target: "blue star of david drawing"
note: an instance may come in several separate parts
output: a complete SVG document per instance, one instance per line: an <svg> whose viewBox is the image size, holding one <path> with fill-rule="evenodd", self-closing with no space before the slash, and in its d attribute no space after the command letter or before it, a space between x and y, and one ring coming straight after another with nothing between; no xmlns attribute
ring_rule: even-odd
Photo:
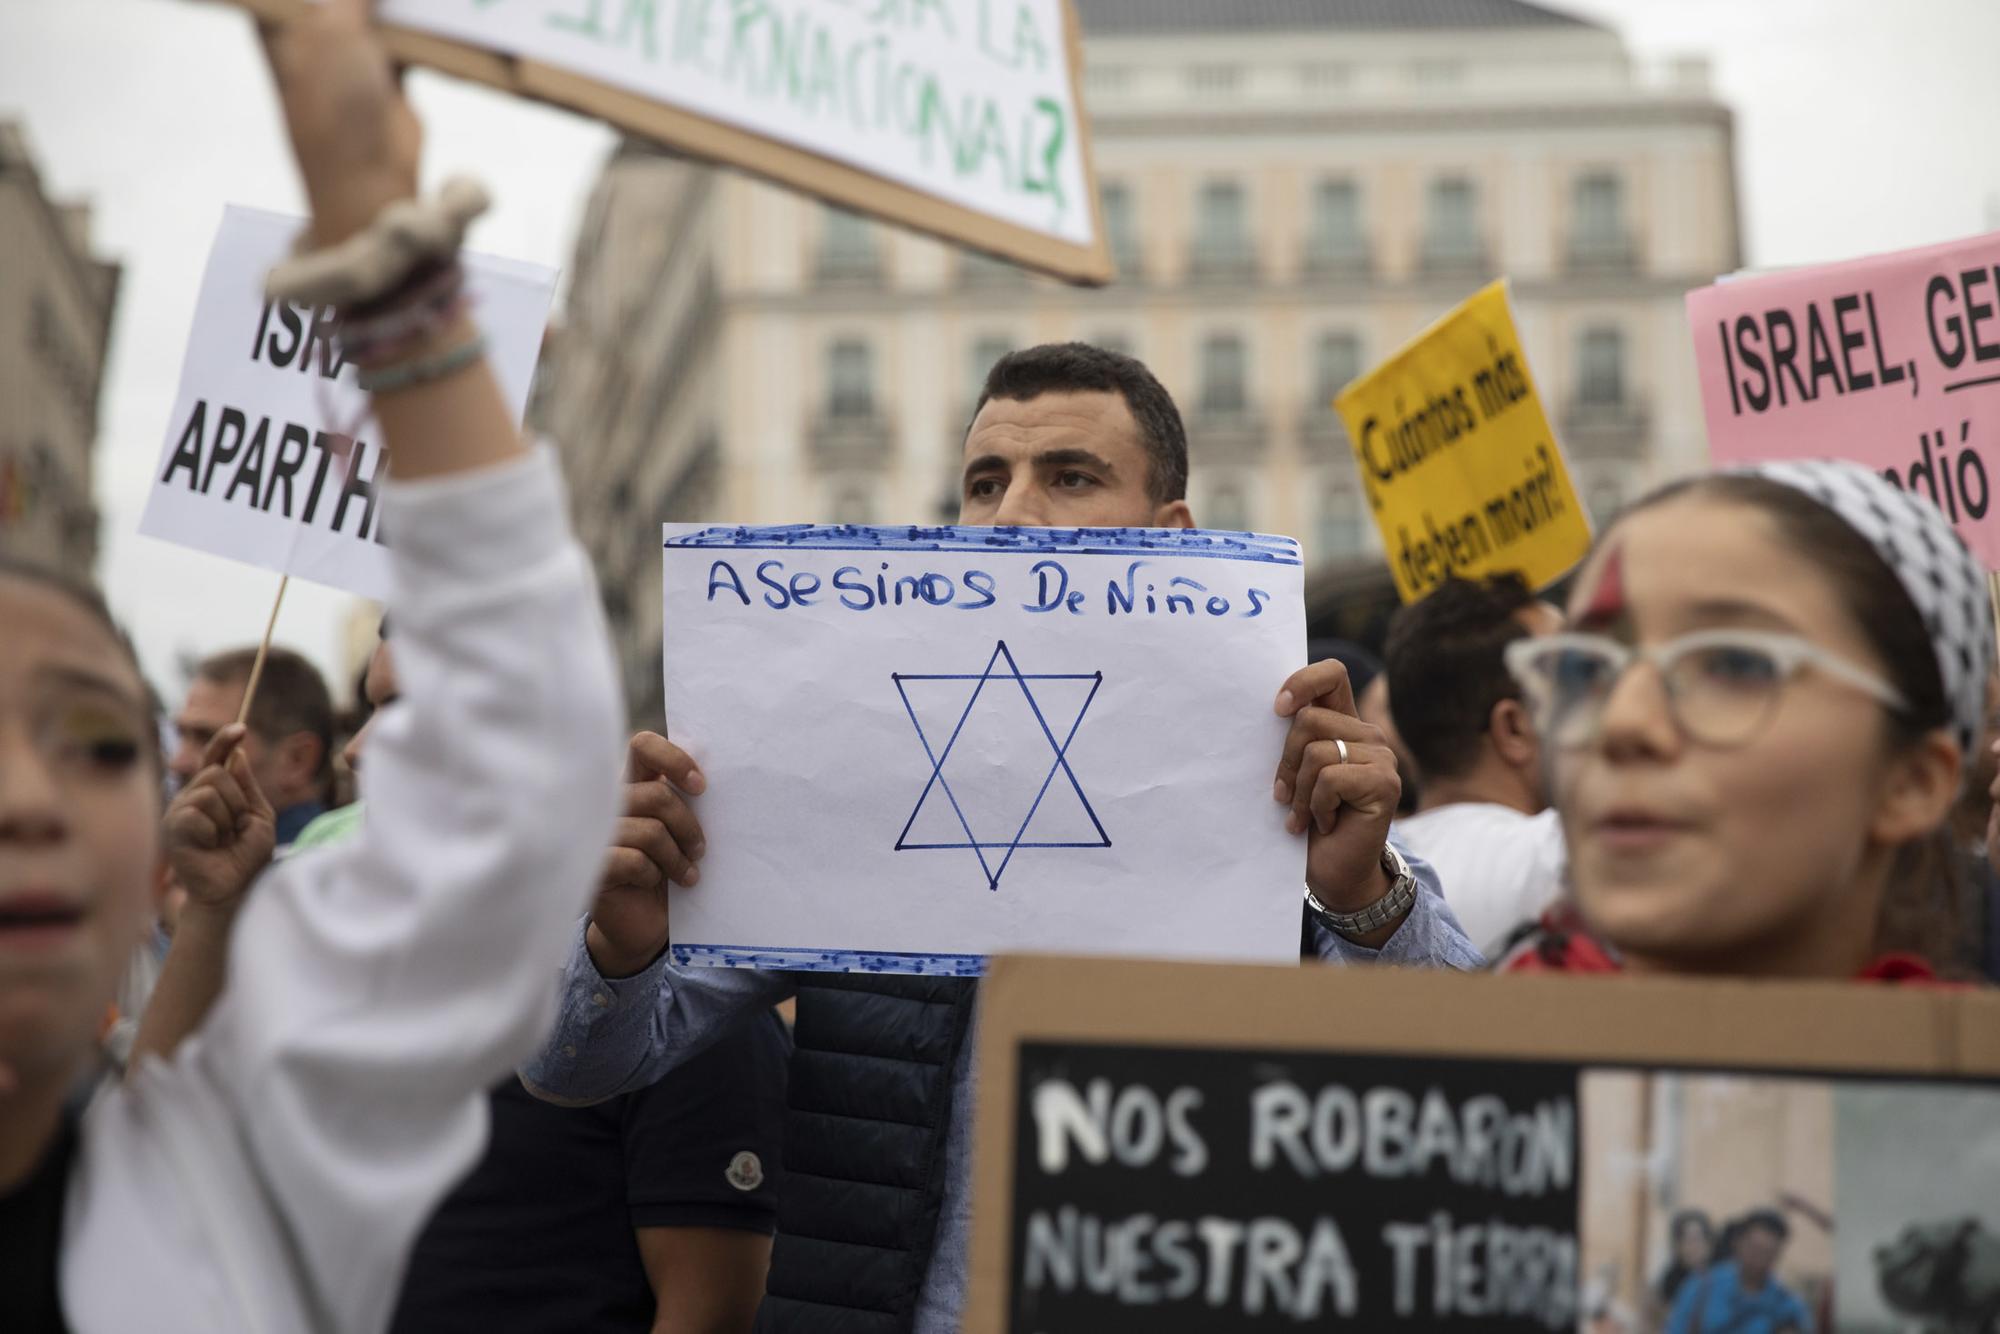
<svg viewBox="0 0 2000 1334"><path fill-rule="evenodd" d="M970 849L975 853L989 889L995 890L1016 852L1022 849L1103 848L1113 846L1068 762L1067 752L1103 680L1102 673L1023 673L1004 641L998 641L983 672L960 674L891 674L930 764L930 775L895 845L895 851ZM989 703L980 720L990 730L1017 685L1036 731L1046 740L1052 757L1046 771L997 770L980 760L963 761L975 771L960 773L957 791L945 771L983 697ZM934 744L937 726L928 734L911 695L912 683L974 682L942 749ZM940 793L963 837L916 831L929 803L933 825L941 821L934 795ZM1088 821L1089 833L1079 825L1065 838L1055 826L1079 813ZM1030 837L1039 815L1047 827L1042 837ZM1082 696L1064 730L1063 720L1078 693ZM1041 699L1031 685L1041 682ZM970 787L999 791L967 792ZM975 821L987 836L974 832Z"/></svg>

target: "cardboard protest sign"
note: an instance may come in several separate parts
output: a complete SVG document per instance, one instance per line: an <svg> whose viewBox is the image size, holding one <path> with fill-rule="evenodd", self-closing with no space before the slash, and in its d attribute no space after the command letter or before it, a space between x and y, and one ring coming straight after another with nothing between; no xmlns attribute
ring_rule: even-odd
<svg viewBox="0 0 2000 1334"><path fill-rule="evenodd" d="M695 889L671 891L676 961L775 968L976 973L993 950L1029 948L1243 960L1297 959L1305 848L1270 795L1287 723L1272 712L1277 689L1303 663L1303 591L1299 549L1291 538L1184 530L821 527L664 528L665 718L710 780L698 806L708 848Z"/></svg>
<svg viewBox="0 0 2000 1334"><path fill-rule="evenodd" d="M815 0L761 0L751 5L689 0L379 0L378 13L395 56L593 115L690 155L746 170L848 207L998 255L1075 283L1104 283L1113 272L1100 221L1081 87L1081 31L1066 0L914 0L910 3L854 5ZM308 0L233 0L270 19L294 18Z"/></svg>
<svg viewBox="0 0 2000 1334"><path fill-rule="evenodd" d="M1501 280L1485 288L1345 389L1336 400L1402 600L1415 602L1450 574L1471 578L1518 570L1530 585L1540 589L1565 573L1589 550L1590 526L1533 383Z"/></svg>
<svg viewBox="0 0 2000 1334"><path fill-rule="evenodd" d="M1939 1326L1996 1295L1977 1272L1942 1273L1951 1255L2000 1253L2000 995L1985 992L1324 968L1246 968L1002 957L982 985L969 1334L1148 1334L1341 1326L1369 1330L1570 1331L1624 1311L1632 1329L1672 1259L1675 1216L1693 1209L1722 1226L1762 1208L1778 1212L1792 1231L1762 1297L1773 1313L1834 1311L1837 1332Z"/></svg>
<svg viewBox="0 0 2000 1334"><path fill-rule="evenodd" d="M289 250L304 220L232 205L226 210L206 265L173 412L139 530L145 534L380 600L388 593L388 566L374 493L385 463L351 365L343 361L333 339L333 312L270 302L264 297L264 276ZM523 417L553 293L554 270L511 260L468 253L464 258L476 319L488 341L487 355L517 421ZM351 464L339 460L337 435L359 423Z"/></svg>
<svg viewBox="0 0 2000 1334"><path fill-rule="evenodd" d="M2000 569L2000 512L1994 505L1995 468L2000 465L2000 232L1964 241L1800 270L1738 278L1689 293L1687 301L1713 461L1719 464L1785 459L1838 458L1859 462L1936 503L1989 570Z"/></svg>

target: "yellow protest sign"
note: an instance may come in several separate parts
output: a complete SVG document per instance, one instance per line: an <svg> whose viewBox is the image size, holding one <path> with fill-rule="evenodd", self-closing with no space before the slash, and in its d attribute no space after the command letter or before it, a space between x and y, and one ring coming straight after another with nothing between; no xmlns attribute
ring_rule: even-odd
<svg viewBox="0 0 2000 1334"><path fill-rule="evenodd" d="M1574 566L1590 546L1590 527L1528 370L1502 279L1479 292L1342 392L1336 401L1403 601L1418 601L1449 574L1470 577L1517 570L1536 589L1551 583Z"/></svg>

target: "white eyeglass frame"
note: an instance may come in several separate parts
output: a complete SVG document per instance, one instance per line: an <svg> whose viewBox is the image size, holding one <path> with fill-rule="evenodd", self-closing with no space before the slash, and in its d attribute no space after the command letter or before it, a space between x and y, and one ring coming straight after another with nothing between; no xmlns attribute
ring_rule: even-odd
<svg viewBox="0 0 2000 1334"><path fill-rule="evenodd" d="M1504 659L1509 672L1538 708L1545 711L1552 701L1549 682L1530 668L1531 661L1566 648L1600 654L1615 668L1610 687L1613 691L1635 662L1644 661L1655 669L1667 694L1677 729L1694 736L1680 720L1678 701L1673 698L1671 670L1689 654L1715 648L1748 648L1767 653L1779 669L1778 687L1784 686L1808 666L1896 711L1907 711L1909 702L1897 688L1874 673L1795 634L1749 628L1719 628L1692 632L1653 646L1635 647L1601 634L1570 632L1516 640L1505 647ZM1588 738L1596 737L1600 723L1593 718Z"/></svg>

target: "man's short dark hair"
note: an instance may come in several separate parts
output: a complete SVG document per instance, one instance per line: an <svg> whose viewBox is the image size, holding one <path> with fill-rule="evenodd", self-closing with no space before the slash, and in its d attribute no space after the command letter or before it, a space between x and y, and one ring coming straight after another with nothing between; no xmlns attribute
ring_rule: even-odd
<svg viewBox="0 0 2000 1334"><path fill-rule="evenodd" d="M1138 426L1142 444L1152 459L1147 491L1156 503L1162 504L1185 499L1188 475L1188 452L1183 420L1170 394L1146 366L1133 357L1081 342L1039 345L1006 353L990 369L973 415L993 399L1028 401L1047 393L1084 392L1117 392L1122 396Z"/></svg>
<svg viewBox="0 0 2000 1334"><path fill-rule="evenodd" d="M1790 1229L1782 1214L1772 1209L1765 1208L1750 1211L1738 1220L1737 1228L1739 1233L1753 1229L1760 1229L1771 1232L1781 1243L1789 1239Z"/></svg>
<svg viewBox="0 0 2000 1334"><path fill-rule="evenodd" d="M322 676L305 657L291 650L275 646L268 650L259 686L246 722L266 742L275 743L298 732L310 733L320 741L320 756L315 775L322 780L332 771L333 710L330 695ZM258 652L251 647L220 652L205 659L196 667L196 676L222 686L247 684Z"/></svg>
<svg viewBox="0 0 2000 1334"><path fill-rule="evenodd" d="M1421 772L1428 777L1462 777L1477 761L1496 703L1521 697L1519 687L1504 666L1505 646L1530 633L1517 614L1534 601L1534 595L1519 574L1507 573L1476 581L1450 576L1420 601L1400 609L1390 624L1384 654L1390 686L1390 707L1396 726Z"/></svg>

